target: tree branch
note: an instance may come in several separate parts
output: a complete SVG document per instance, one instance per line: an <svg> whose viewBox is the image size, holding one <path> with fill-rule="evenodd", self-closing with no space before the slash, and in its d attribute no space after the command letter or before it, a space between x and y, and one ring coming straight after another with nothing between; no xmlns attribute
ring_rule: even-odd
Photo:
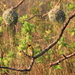
<svg viewBox="0 0 75 75"><path fill-rule="evenodd" d="M72 14L71 15L66 21L64 24L64 26L63 26L59 35L57 39L51 44L43 50L42 51L42 52L37 55L33 57L35 59L41 56L45 53L51 48L55 45L56 45L56 44L60 39L62 37L63 33L71 19L74 17L75 17L75 12Z"/></svg>
<svg viewBox="0 0 75 75"><path fill-rule="evenodd" d="M58 64L63 61L75 55L75 52L71 53L73 54L66 55L68 56L63 55L63 57L56 61L55 62L51 62L48 66L51 67Z"/></svg>
<svg viewBox="0 0 75 75"><path fill-rule="evenodd" d="M34 58L32 57L27 54L22 50L23 51L19 51L24 55L25 55L30 58Z"/></svg>
<svg viewBox="0 0 75 75"><path fill-rule="evenodd" d="M31 62L28 68L26 69L18 69L7 67L0 67L1 68L13 70L18 71L22 71L20 72L25 71L30 71L34 63L34 60L39 57L43 55L45 53L51 48L55 45L56 45L56 44L60 39L62 37L63 33L71 19L74 17L75 17L75 12L72 14L71 15L66 21L64 24L64 26L63 26L59 35L57 39L51 44L47 47L40 53L37 55L32 57ZM75 52L67 56L63 55L64 57L55 62L51 63L50 66L57 64L64 60L69 58L75 55ZM25 55L26 55L26 54L25 53Z"/></svg>
<svg viewBox="0 0 75 75"><path fill-rule="evenodd" d="M32 19L37 16L41 18L42 18L48 15L48 12L42 15L34 15L28 19L26 20L25 18L25 21L28 21ZM24 20L23 18L22 20Z"/></svg>
<svg viewBox="0 0 75 75"><path fill-rule="evenodd" d="M34 58L32 58L29 66L27 69L18 69L7 67L0 67L0 68L13 70L18 71L22 71L20 72L26 71L30 71L32 67L34 62Z"/></svg>
<svg viewBox="0 0 75 75"><path fill-rule="evenodd" d="M17 2L17 5L16 5L12 8L15 9L19 7L25 0L21 0L18 4Z"/></svg>

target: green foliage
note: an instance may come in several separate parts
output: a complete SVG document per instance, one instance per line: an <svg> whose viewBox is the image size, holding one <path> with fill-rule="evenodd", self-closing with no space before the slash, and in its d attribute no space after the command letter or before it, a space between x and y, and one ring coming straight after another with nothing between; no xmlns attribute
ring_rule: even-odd
<svg viewBox="0 0 75 75"><path fill-rule="evenodd" d="M1 25L0 28L0 36L2 36L4 29Z"/></svg>
<svg viewBox="0 0 75 75"><path fill-rule="evenodd" d="M6 69L2 69L2 73L5 73Z"/></svg>
<svg viewBox="0 0 75 75"><path fill-rule="evenodd" d="M39 13L39 8L38 10L37 6L34 5L31 10L31 12L34 16L35 15Z"/></svg>
<svg viewBox="0 0 75 75"><path fill-rule="evenodd" d="M2 17L0 15L0 25L2 22Z"/></svg>
<svg viewBox="0 0 75 75"><path fill-rule="evenodd" d="M58 51L59 55L65 54L64 53L65 51L64 50L63 48L71 49L73 47L71 46L67 43L64 41L67 40L62 37L58 42L58 47L59 53ZM67 51L66 51L67 54L69 52Z"/></svg>
<svg viewBox="0 0 75 75"><path fill-rule="evenodd" d="M44 2L40 2L39 5L40 6L44 4Z"/></svg>
<svg viewBox="0 0 75 75"><path fill-rule="evenodd" d="M25 15L21 17L20 16L19 20L22 24L20 35L20 36L17 37L17 38L21 36L22 36L19 40L19 46L16 48L19 50L26 50L26 43L28 42L32 42L32 34L35 30L35 25L32 24L26 21L23 21L29 18L27 17L29 16Z"/></svg>
<svg viewBox="0 0 75 75"><path fill-rule="evenodd" d="M51 48L48 52L49 55L53 53L54 53L54 52Z"/></svg>
<svg viewBox="0 0 75 75"><path fill-rule="evenodd" d="M0 64L2 64L2 59L4 58L0 57Z"/></svg>
<svg viewBox="0 0 75 75"><path fill-rule="evenodd" d="M73 4L69 4L68 8L71 10L73 10L75 7L75 3L71 3Z"/></svg>
<svg viewBox="0 0 75 75"><path fill-rule="evenodd" d="M27 34L31 35L31 33L35 31L34 28L36 27L34 25L26 21L24 21L24 19L27 19L27 15L25 15L19 18L23 20L20 20L19 20L22 24L21 33L22 35Z"/></svg>
<svg viewBox="0 0 75 75"><path fill-rule="evenodd" d="M75 47L75 41L73 44L72 42L73 47Z"/></svg>
<svg viewBox="0 0 75 75"><path fill-rule="evenodd" d="M58 49L61 49L62 45L63 47L64 38L61 38L58 42L58 46L59 44Z"/></svg>
<svg viewBox="0 0 75 75"><path fill-rule="evenodd" d="M59 65L55 65L54 68L55 69L61 69L63 68Z"/></svg>
<svg viewBox="0 0 75 75"><path fill-rule="evenodd" d="M30 34L35 31L34 30L33 28L36 27L32 24L30 24L30 23L25 21L21 30L23 31L21 31L22 33L23 34L27 33Z"/></svg>
<svg viewBox="0 0 75 75"><path fill-rule="evenodd" d="M34 51L35 54L41 53L41 49L36 50L35 48Z"/></svg>
<svg viewBox="0 0 75 75"><path fill-rule="evenodd" d="M0 30L1 33L2 31L3 33L4 29L1 25Z"/></svg>
<svg viewBox="0 0 75 75"><path fill-rule="evenodd" d="M3 61L4 66L8 66L9 62L7 58L5 57L4 56Z"/></svg>
<svg viewBox="0 0 75 75"><path fill-rule="evenodd" d="M14 57L14 52L12 50L8 50L10 51L8 52L7 57L12 58Z"/></svg>
<svg viewBox="0 0 75 75"><path fill-rule="evenodd" d="M28 19L27 15L23 15L23 16L19 18L19 21L22 23L26 22L24 20Z"/></svg>
<svg viewBox="0 0 75 75"><path fill-rule="evenodd" d="M65 39L63 38L61 38L58 42L58 46L59 44L58 49L61 49L62 46L70 48L69 44L67 43L65 43Z"/></svg>
<svg viewBox="0 0 75 75"><path fill-rule="evenodd" d="M58 42L58 44L62 44L64 40L63 36Z"/></svg>
<svg viewBox="0 0 75 75"><path fill-rule="evenodd" d="M51 49L46 53L45 54L47 55L43 56L46 58L44 59L52 60L52 59L51 55L55 52Z"/></svg>
<svg viewBox="0 0 75 75"><path fill-rule="evenodd" d="M41 56L35 60L37 61L35 62L39 63L43 63L43 56Z"/></svg>
<svg viewBox="0 0 75 75"><path fill-rule="evenodd" d="M61 50L59 51L59 55L61 55L65 53L63 52L65 51Z"/></svg>
<svg viewBox="0 0 75 75"><path fill-rule="evenodd" d="M9 50L8 55L7 53L6 57L2 57L4 58L0 57L0 64L3 64L4 66L8 66L9 62L11 62L13 60L14 56L14 52L11 50Z"/></svg>
<svg viewBox="0 0 75 75"><path fill-rule="evenodd" d="M75 34L75 27L71 28L66 29L69 31L72 36L74 36Z"/></svg>
<svg viewBox="0 0 75 75"><path fill-rule="evenodd" d="M1 10L2 11L4 11L6 7L6 4L3 4Z"/></svg>

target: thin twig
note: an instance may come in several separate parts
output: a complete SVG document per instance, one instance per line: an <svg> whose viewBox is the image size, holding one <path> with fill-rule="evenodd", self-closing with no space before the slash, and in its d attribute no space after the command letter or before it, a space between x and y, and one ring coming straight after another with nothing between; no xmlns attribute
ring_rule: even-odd
<svg viewBox="0 0 75 75"><path fill-rule="evenodd" d="M22 52L23 55L25 55L30 58L34 58L32 57L27 54L22 50L23 51L19 51Z"/></svg>
<svg viewBox="0 0 75 75"><path fill-rule="evenodd" d="M20 72L26 71L30 71L33 65L34 61L34 59L32 57L29 67L26 69L18 69L7 67L0 67L0 68L13 70L18 71L22 71Z"/></svg>
<svg viewBox="0 0 75 75"><path fill-rule="evenodd" d="M72 57L73 56L75 56L75 52L71 53L73 54L66 55L54 62L52 62L47 66L52 67L54 65L56 65L65 60Z"/></svg>
<svg viewBox="0 0 75 75"><path fill-rule="evenodd" d="M26 20L24 21L28 21L37 16L40 17L42 17L42 15L33 15L33 16Z"/></svg>
<svg viewBox="0 0 75 75"><path fill-rule="evenodd" d="M54 6L58 6L60 4L61 0L58 0L57 4Z"/></svg>
<svg viewBox="0 0 75 75"><path fill-rule="evenodd" d="M28 21L32 19L37 16L41 18L42 18L48 15L48 12L42 15L34 15L28 19L27 20L25 19L21 19L27 21Z"/></svg>
<svg viewBox="0 0 75 75"><path fill-rule="evenodd" d="M17 5L12 8L15 9L19 7L25 0L21 0Z"/></svg>

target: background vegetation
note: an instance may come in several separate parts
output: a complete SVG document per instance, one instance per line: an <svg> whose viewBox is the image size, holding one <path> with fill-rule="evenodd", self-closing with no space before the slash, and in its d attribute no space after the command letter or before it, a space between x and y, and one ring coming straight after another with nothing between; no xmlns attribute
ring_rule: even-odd
<svg viewBox="0 0 75 75"><path fill-rule="evenodd" d="M16 35L14 36L11 34L13 33L9 31L11 30L6 30L6 28L2 22L2 14L6 9L12 7L10 6L15 6L17 2L21 1L19 0L1 0L0 3L0 66L6 66L19 69L23 69L27 67L28 67L29 61L29 59L23 55L20 51L22 50L26 51L26 44L27 42L31 42L33 46L35 55L39 53L44 49L52 42L56 39L61 29L62 25L55 23L51 23L48 18L48 16L45 17L41 19L39 17L35 17L32 19L28 21L24 21L34 15L43 14L47 12L54 7L54 6L57 2L57 0L28 0L26 1L16 10L19 15L18 24L17 22L16 29ZM62 54L64 54L66 55L71 53L75 51L75 18L73 18L70 22L66 30L65 31L63 36L57 44L51 50L47 52L42 56L37 59L31 71L26 73L27 72L18 72L10 70L4 69L0 69L0 75L75 75L75 56L67 60L66 60L59 64L50 68L46 65L48 64L52 61L54 61L62 57ZM62 5L62 9L65 13L66 15L66 19L74 10L75 12L75 0L62 0L61 5Z"/></svg>

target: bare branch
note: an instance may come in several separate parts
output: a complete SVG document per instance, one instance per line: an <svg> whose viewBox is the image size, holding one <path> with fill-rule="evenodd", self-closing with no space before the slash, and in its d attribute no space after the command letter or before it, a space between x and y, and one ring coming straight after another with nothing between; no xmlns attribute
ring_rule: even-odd
<svg viewBox="0 0 75 75"><path fill-rule="evenodd" d="M24 21L28 21L37 16L40 17L42 17L42 15L33 15L33 16L26 20Z"/></svg>
<svg viewBox="0 0 75 75"><path fill-rule="evenodd" d="M54 6L58 6L60 4L61 0L58 0L57 4Z"/></svg>
<svg viewBox="0 0 75 75"><path fill-rule="evenodd" d="M42 18L48 15L48 12L42 15L34 15L28 19L27 20L25 19L21 19L27 21L28 21L32 19L37 16L41 18Z"/></svg>
<svg viewBox="0 0 75 75"><path fill-rule="evenodd" d="M37 55L33 57L35 59L41 56L45 53L51 48L55 45L56 45L56 44L60 39L62 37L63 33L71 19L74 17L75 17L75 12L72 14L71 15L66 21L64 24L64 26L63 26L59 35L57 39L51 44L43 50L42 51L42 52Z"/></svg>
<svg viewBox="0 0 75 75"><path fill-rule="evenodd" d="M44 14L43 13L42 18L48 15L48 12Z"/></svg>
<svg viewBox="0 0 75 75"><path fill-rule="evenodd" d="M21 0L17 5L12 8L15 9L19 7L25 0Z"/></svg>
<svg viewBox="0 0 75 75"><path fill-rule="evenodd" d="M73 52L73 53L66 56L65 54L62 58L61 58L58 60L54 62L52 62L47 66L53 67L51 66L56 65L65 60L75 55L75 52Z"/></svg>
<svg viewBox="0 0 75 75"><path fill-rule="evenodd" d="M23 52L21 53L29 57L30 58L34 58L32 57L27 54L26 54L23 50L19 52Z"/></svg>
<svg viewBox="0 0 75 75"><path fill-rule="evenodd" d="M7 67L1 67L0 65L0 68L13 70L18 71L22 71L20 72L26 71L30 71L33 65L34 61L34 59L32 57L29 67L26 69L18 69Z"/></svg>

